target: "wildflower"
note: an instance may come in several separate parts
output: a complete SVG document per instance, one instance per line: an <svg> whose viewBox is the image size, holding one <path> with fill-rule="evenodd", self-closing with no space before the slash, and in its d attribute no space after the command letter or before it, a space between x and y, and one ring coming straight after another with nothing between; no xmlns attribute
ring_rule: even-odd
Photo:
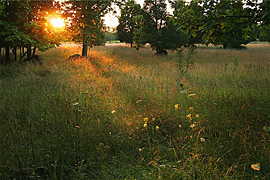
<svg viewBox="0 0 270 180"><path fill-rule="evenodd" d="M139 149L140 153L142 150L140 147Z"/></svg>
<svg viewBox="0 0 270 180"><path fill-rule="evenodd" d="M194 107L189 107L189 111L193 111L194 109Z"/></svg>
<svg viewBox="0 0 270 180"><path fill-rule="evenodd" d="M185 117L187 117L191 120L192 120L191 115L192 114L189 114Z"/></svg>
<svg viewBox="0 0 270 180"><path fill-rule="evenodd" d="M197 117L195 118L199 118L199 114L194 115Z"/></svg>
<svg viewBox="0 0 270 180"><path fill-rule="evenodd" d="M162 164L163 165L159 165L160 168L165 168L166 166Z"/></svg>
<svg viewBox="0 0 270 180"><path fill-rule="evenodd" d="M201 143L202 142L205 142L205 139L204 138L200 138Z"/></svg>
<svg viewBox="0 0 270 180"><path fill-rule="evenodd" d="M156 130L159 130L159 126L156 126Z"/></svg>
<svg viewBox="0 0 270 180"><path fill-rule="evenodd" d="M117 112L114 110L111 111L112 115L113 114Z"/></svg>
<svg viewBox="0 0 270 180"><path fill-rule="evenodd" d="M193 137L194 136L190 136L191 140Z"/></svg>
<svg viewBox="0 0 270 180"><path fill-rule="evenodd" d="M260 163L255 163L257 164L253 164L252 163L251 168L258 171L260 170Z"/></svg>
<svg viewBox="0 0 270 180"><path fill-rule="evenodd" d="M143 100L139 100L135 102L137 103L137 104Z"/></svg>
<svg viewBox="0 0 270 180"><path fill-rule="evenodd" d="M146 124L148 121L148 117L147 117L143 119Z"/></svg>
<svg viewBox="0 0 270 180"><path fill-rule="evenodd" d="M143 127L146 128L147 127L147 123L145 123Z"/></svg>
<svg viewBox="0 0 270 180"><path fill-rule="evenodd" d="M179 128L183 127L181 126L183 125L179 125Z"/></svg>
<svg viewBox="0 0 270 180"><path fill-rule="evenodd" d="M191 124L190 127L191 128L193 128L197 126L195 124Z"/></svg>
<svg viewBox="0 0 270 180"><path fill-rule="evenodd" d="M155 120L155 118L152 118L152 122L156 121Z"/></svg>
<svg viewBox="0 0 270 180"><path fill-rule="evenodd" d="M187 96L191 97L197 95L195 94L190 94Z"/></svg>
<svg viewBox="0 0 270 180"><path fill-rule="evenodd" d="M71 104L74 106L79 105L79 103L77 102Z"/></svg>
<svg viewBox="0 0 270 180"><path fill-rule="evenodd" d="M179 109L179 104L176 104L175 107L175 109Z"/></svg>

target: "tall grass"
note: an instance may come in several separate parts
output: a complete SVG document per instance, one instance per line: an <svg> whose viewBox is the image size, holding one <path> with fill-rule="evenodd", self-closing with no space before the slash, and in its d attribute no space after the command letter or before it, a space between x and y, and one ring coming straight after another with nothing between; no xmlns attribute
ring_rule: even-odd
<svg viewBox="0 0 270 180"><path fill-rule="evenodd" d="M138 51L130 48L114 46L110 47L97 47L92 49L88 59L65 60L71 55L80 52L80 47L62 47L39 54L46 60L47 64L9 65L0 67L0 124L1 130L0 175L1 179L158 179L269 179L270 145L269 137L270 117L269 113L270 97L269 78L270 56L269 45L259 45L255 44L242 51L200 47L193 56L193 62L185 73L179 73L178 53L171 53L166 57L155 57L149 47ZM260 163L260 170L254 170L250 165ZM182 53L189 53L185 48Z"/></svg>

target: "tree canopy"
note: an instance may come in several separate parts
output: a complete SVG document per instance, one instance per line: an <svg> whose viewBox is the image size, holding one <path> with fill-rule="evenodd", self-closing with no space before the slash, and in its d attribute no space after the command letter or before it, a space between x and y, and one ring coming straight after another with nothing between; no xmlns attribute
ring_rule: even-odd
<svg viewBox="0 0 270 180"><path fill-rule="evenodd" d="M5 1L0 3L0 29L1 27L0 36L1 48L5 46L6 54L5 59L2 59L2 63L8 63L10 60L10 53L9 55L10 48L13 48L15 53L17 47L23 47L27 48L27 58L29 61L35 53L36 48L43 51L60 44L60 39L56 36L54 31L46 27L46 13L52 11L56 10L55 2L51 1ZM26 53L20 57L21 59ZM34 47L34 49L30 48Z"/></svg>
<svg viewBox="0 0 270 180"><path fill-rule="evenodd" d="M101 17L103 17L111 3L111 0L95 0L97 1L88 0L82 1L70 0L65 3L66 5L64 8L66 18L70 18L71 23L69 27L70 34L71 36L71 40L75 42L82 42L83 44L82 56L87 56L87 52L88 46L92 47L93 46L102 44L105 35L103 29L103 23Z"/></svg>
<svg viewBox="0 0 270 180"><path fill-rule="evenodd" d="M138 16L142 15L142 11L140 5L135 3L135 1L133 0L128 0L125 5L123 9L121 9L121 15L119 18L119 24L117 27L117 33L120 40L120 41L128 43L132 46L131 47L133 46L134 36L134 32L140 25L140 21L138 18Z"/></svg>
<svg viewBox="0 0 270 180"><path fill-rule="evenodd" d="M230 1L222 0L218 1L206 0L202 0L200 1L192 1L189 3L182 1L177 1L173 3L174 11L174 21L181 26L184 31L190 35L188 36L195 38L199 35L202 35L203 42L207 45L211 43L216 44L222 44L224 48L230 47L231 48L238 48L241 44L245 44L251 41L255 36L252 30L253 25L259 26L260 25L267 24L269 21L269 2L265 1L261 3L256 3L258 2L250 0L244 1L240 0L236 1Z"/></svg>

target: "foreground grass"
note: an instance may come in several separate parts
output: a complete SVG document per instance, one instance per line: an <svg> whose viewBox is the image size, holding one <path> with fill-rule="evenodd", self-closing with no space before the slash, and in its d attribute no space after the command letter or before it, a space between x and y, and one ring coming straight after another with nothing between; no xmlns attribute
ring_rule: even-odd
<svg viewBox="0 0 270 180"><path fill-rule="evenodd" d="M80 51L79 47L60 48L39 54L48 62L42 66L33 64L21 66L12 65L0 67L0 121L1 130L0 175L1 179L157 179L269 179L270 150L269 131L270 121L269 108L270 102L269 85L270 55L269 46L251 45L247 50L239 51L210 48L199 48L193 58L193 65L187 72L180 74L177 65L177 54L172 52L168 57L154 57L152 51L148 48L138 51L125 47L100 47L92 49L88 59L66 60L67 57ZM260 163L260 171L252 169L251 164Z"/></svg>

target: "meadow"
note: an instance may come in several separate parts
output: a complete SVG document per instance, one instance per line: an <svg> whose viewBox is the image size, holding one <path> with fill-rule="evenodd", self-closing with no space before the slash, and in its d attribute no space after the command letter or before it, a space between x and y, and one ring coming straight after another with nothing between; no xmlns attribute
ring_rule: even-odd
<svg viewBox="0 0 270 180"><path fill-rule="evenodd" d="M187 48L183 48L180 55L176 52L169 52L168 56L157 57L149 47L137 50L122 46L95 47L91 49L88 59L67 60L68 57L81 51L80 47L61 47L38 53L47 62L43 64L13 64L0 67L0 150L0 179L261 179L270 179L270 44L253 44L247 45L245 50L226 50L213 46L207 47L201 46L195 49L193 53Z"/></svg>

